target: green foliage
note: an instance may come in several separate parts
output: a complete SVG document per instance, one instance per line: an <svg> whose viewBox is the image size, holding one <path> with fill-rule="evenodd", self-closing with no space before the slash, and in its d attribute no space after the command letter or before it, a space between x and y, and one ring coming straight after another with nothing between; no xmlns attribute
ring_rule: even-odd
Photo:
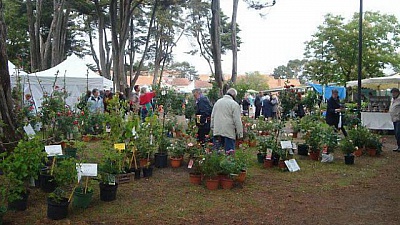
<svg viewBox="0 0 400 225"><path fill-rule="evenodd" d="M12 153L3 152L0 157L4 158L0 163L0 167L4 172L7 179L10 192L8 198L9 202L21 198L19 197L22 193L26 193L26 189L28 185L29 180L31 177L37 179L38 177L38 173L43 166L44 166L43 162L46 157L46 153L44 151L44 145L38 138L34 138L29 140L20 140L17 146Z"/></svg>
<svg viewBox="0 0 400 225"><path fill-rule="evenodd" d="M197 80L198 78L198 74L196 70L195 71L195 67L188 62L184 61L185 62L178 62L174 63L168 67L168 69L178 73L178 77L182 78L186 78L190 80Z"/></svg>
<svg viewBox="0 0 400 225"><path fill-rule="evenodd" d="M343 139L342 139L339 144L339 148L345 155L349 155L353 153L356 149L356 146L355 146L353 141L348 137L347 137Z"/></svg>
<svg viewBox="0 0 400 225"><path fill-rule="evenodd" d="M186 151L187 147L186 139L182 138L178 138L174 140L173 140L168 148L168 152L171 157L176 158L182 157Z"/></svg>
<svg viewBox="0 0 400 225"><path fill-rule="evenodd" d="M242 99L243 97L245 92L250 89L258 91L268 90L269 89L268 82L268 77L269 76L260 74L260 72L256 71L255 72L251 72L247 73L244 77L239 77L235 85L234 86L238 92L238 96L239 96L240 89L241 90L243 90L243 95L240 95L240 98L237 99Z"/></svg>
<svg viewBox="0 0 400 225"><path fill-rule="evenodd" d="M123 172L124 166L125 152L116 150L110 146L110 142L103 150L102 148L103 156L99 165L99 176L102 182L106 184L110 183L115 181L115 175Z"/></svg>
<svg viewBox="0 0 400 225"><path fill-rule="evenodd" d="M203 173L205 177L210 178L217 176L220 171L221 171L220 162L222 158L221 155L219 155L217 151L213 151L208 154L206 154L203 161L201 166L202 172Z"/></svg>
<svg viewBox="0 0 400 225"><path fill-rule="evenodd" d="M358 126L353 129L350 129L348 132L348 136L353 142L353 144L359 148L363 148L366 143L368 140L371 134L369 130L366 127L362 126Z"/></svg>
<svg viewBox="0 0 400 225"><path fill-rule="evenodd" d="M272 149L273 152L275 152L277 151L279 146L278 147L277 141L274 135L270 135L266 136L258 136L258 151L261 153L266 153L268 149Z"/></svg>
<svg viewBox="0 0 400 225"><path fill-rule="evenodd" d="M358 35L358 31L359 14L355 13L353 17L349 22L345 22L345 18L341 16L337 16L330 14L326 14L324 23L318 27L318 31L313 36L312 40L306 42L305 58L309 61L306 65L306 70L312 80L325 84L332 82L337 82L343 84L348 81L357 79L357 73ZM365 12L363 26L363 64L362 72L363 78L375 77L384 75L384 69L392 67L398 68L400 64L400 58L398 54L398 50L400 46L400 28L399 23L394 15L381 14L378 12Z"/></svg>
<svg viewBox="0 0 400 225"><path fill-rule="evenodd" d="M273 74L274 78L276 79L280 78L281 79L294 79L298 78L300 79L303 75L304 65L306 62L306 60L302 60L296 59L294 60L292 60L288 61L287 65L281 65L274 69Z"/></svg>
<svg viewBox="0 0 400 225"><path fill-rule="evenodd" d="M318 101L318 93L312 90L307 92L305 97L302 101L303 104L310 112L314 110L316 105Z"/></svg>
<svg viewBox="0 0 400 225"><path fill-rule="evenodd" d="M153 115L155 116L146 117L145 122L141 124L137 132L137 136L135 137L134 144L137 148L138 150L138 154L140 158L149 158L152 154L158 150L159 142L160 140L156 138L163 134L162 133L162 128L157 117L158 116Z"/></svg>
<svg viewBox="0 0 400 225"><path fill-rule="evenodd" d="M220 167L221 168L220 173L228 175L234 174L238 174L240 173L242 168L236 159L236 157L231 155L224 155L226 156L221 156Z"/></svg>
<svg viewBox="0 0 400 225"><path fill-rule="evenodd" d="M54 165L53 174L55 180L57 184L57 188L50 194L49 193L49 198L56 202L60 202L64 198L68 198L69 193L68 192L68 191L72 191L72 186L76 181L77 183L77 174L76 165L77 161L73 158L65 158L61 160L60 160Z"/></svg>

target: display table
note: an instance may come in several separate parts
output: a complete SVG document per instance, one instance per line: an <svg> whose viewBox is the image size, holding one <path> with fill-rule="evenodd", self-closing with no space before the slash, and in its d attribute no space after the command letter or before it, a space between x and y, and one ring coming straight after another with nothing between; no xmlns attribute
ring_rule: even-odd
<svg viewBox="0 0 400 225"><path fill-rule="evenodd" d="M361 121L364 126L370 129L381 130L394 130L393 124L389 113L377 112L361 112Z"/></svg>

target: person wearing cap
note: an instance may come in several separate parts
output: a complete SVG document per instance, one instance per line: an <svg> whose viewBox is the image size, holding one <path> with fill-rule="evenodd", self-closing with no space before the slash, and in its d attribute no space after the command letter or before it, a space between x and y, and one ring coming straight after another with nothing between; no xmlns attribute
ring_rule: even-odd
<svg viewBox="0 0 400 225"><path fill-rule="evenodd" d="M400 100L399 96L400 92L398 88L395 88L391 89L392 98L390 107L389 108L389 112L394 126L394 130L395 136L397 143L397 147L392 151L399 152L400 152Z"/></svg>
<svg viewBox="0 0 400 225"><path fill-rule="evenodd" d="M344 127L342 122L339 127L340 118L341 114L345 109L344 108L340 103L340 101L338 95L338 90L334 89L332 91L332 96L328 99L327 104L326 123L331 126L334 126L336 130L340 129L345 137L346 135L347 137L347 133Z"/></svg>
<svg viewBox="0 0 400 225"><path fill-rule="evenodd" d="M198 128L197 138L198 142L203 143L205 142L205 139L206 135L209 135L210 129L210 122L211 118L212 106L209 100L206 96L204 96L201 90L202 89L197 88L192 91L194 97L196 101L196 124Z"/></svg>
<svg viewBox="0 0 400 225"><path fill-rule="evenodd" d="M237 92L233 87L227 90L226 94L215 103L211 115L211 123L210 125L213 132L214 148L217 149L222 146L224 146L225 151L235 150L235 146L236 138L243 138L243 128L241 118L241 109L239 105L235 100Z"/></svg>

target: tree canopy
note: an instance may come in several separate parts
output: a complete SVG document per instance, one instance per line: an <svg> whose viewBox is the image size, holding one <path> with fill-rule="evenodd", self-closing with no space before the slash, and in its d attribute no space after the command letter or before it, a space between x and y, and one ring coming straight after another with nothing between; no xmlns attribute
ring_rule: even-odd
<svg viewBox="0 0 400 225"><path fill-rule="evenodd" d="M318 31L313 35L311 40L306 42L306 46L304 55L307 62L305 70L310 79L323 83L336 82L343 84L347 81L357 79L358 51L358 28L359 14L356 12L349 22L346 22L344 17L326 14L324 23L318 27ZM392 69L397 70L400 66L400 57L399 53L400 41L400 24L394 15L382 14L378 12L365 12L363 24L363 60L362 77L364 78L384 76L384 69Z"/></svg>

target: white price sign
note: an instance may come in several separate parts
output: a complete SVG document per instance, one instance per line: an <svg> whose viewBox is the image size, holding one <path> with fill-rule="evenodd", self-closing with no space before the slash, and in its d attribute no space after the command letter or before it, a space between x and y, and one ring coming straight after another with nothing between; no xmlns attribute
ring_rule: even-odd
<svg viewBox="0 0 400 225"><path fill-rule="evenodd" d="M76 168L78 175L78 180L79 182L82 176L91 177L96 177L97 175L97 164L95 163L76 163Z"/></svg>
<svg viewBox="0 0 400 225"><path fill-rule="evenodd" d="M292 149L292 145L291 141L280 141L281 147L283 149Z"/></svg>
<svg viewBox="0 0 400 225"><path fill-rule="evenodd" d="M23 127L24 130L27 135L28 135L29 139L31 139L35 136L35 132L33 128L29 123L28 125Z"/></svg>
<svg viewBox="0 0 400 225"><path fill-rule="evenodd" d="M49 146L45 146L45 150L48 156L52 156L63 155L62 150L62 149L61 145L47 145Z"/></svg>

